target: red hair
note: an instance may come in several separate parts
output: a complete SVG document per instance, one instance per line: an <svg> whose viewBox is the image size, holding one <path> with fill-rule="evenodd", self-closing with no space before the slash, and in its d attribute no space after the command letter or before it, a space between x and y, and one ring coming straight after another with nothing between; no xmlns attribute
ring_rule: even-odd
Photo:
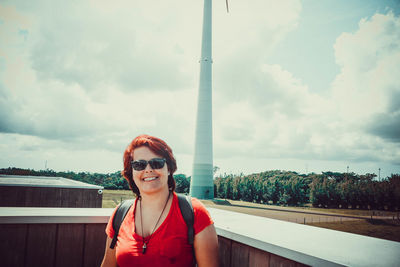
<svg viewBox="0 0 400 267"><path fill-rule="evenodd" d="M173 155L172 150L166 143L166 142L156 137L148 135L143 135L136 136L132 141L127 147L125 151L123 156L123 160L124 170L121 172L124 178L128 181L129 185L133 192L138 196L140 196L140 192L133 180L132 168L131 163L133 159L133 153L134 149L144 146L148 147L152 152L166 159L167 167L169 172L168 179L168 186L171 191L175 191L175 181L173 175L177 168L176 161Z"/></svg>

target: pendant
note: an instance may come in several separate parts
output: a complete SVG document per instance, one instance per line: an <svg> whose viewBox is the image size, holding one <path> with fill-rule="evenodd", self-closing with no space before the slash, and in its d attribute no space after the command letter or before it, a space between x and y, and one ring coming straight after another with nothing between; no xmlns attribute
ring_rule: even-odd
<svg viewBox="0 0 400 267"><path fill-rule="evenodd" d="M145 254L147 247L146 243L144 243L142 247L142 254Z"/></svg>

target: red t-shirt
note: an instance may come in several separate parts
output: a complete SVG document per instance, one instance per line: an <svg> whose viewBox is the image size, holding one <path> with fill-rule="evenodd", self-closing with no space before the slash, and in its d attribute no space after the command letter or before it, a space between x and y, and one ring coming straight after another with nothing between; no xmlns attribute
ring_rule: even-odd
<svg viewBox="0 0 400 267"><path fill-rule="evenodd" d="M155 232L151 235L151 239L147 245L146 253L142 254L143 241L141 236L135 232L135 224L134 217L137 200L135 202L133 208L130 209L121 225L119 232L115 249L117 262L120 267L131 266L150 266L154 267L158 266L162 267L169 266L182 266L180 267L192 266L193 260L193 253L191 245L188 244L187 227L181 213L176 193L173 193L173 201L169 213L164 221ZM213 224L211 217L203 204L195 198L191 198L194 212L194 231L195 235L211 224ZM115 235L112 226L112 222L116 209L111 217L106 228L106 233L111 239Z"/></svg>

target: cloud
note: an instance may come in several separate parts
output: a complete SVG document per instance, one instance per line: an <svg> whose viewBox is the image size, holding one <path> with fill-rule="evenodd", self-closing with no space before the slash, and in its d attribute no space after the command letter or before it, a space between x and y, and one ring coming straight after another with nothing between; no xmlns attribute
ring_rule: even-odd
<svg viewBox="0 0 400 267"><path fill-rule="evenodd" d="M378 114L373 117L372 122L369 123L368 128L369 132L375 135L383 138L393 142L400 142L400 112L395 112L397 113L387 114Z"/></svg>
<svg viewBox="0 0 400 267"><path fill-rule="evenodd" d="M335 45L336 59L341 68L329 91L323 94L312 93L306 84L279 65L270 65L256 59L253 63L243 60L245 65L242 69L241 58L227 65L233 67L222 72L224 76L218 79L226 84L225 90L217 94L217 101L222 104L216 107L216 120L220 122L215 128L216 152L218 156L227 157L239 154L247 157L286 158L331 160L359 162L372 161L400 162L399 145L392 142L399 142L399 94L400 84L397 78L400 74L399 42L400 30L399 18L390 13L384 14L377 14L370 18L361 20L357 31L353 33L344 33L338 37Z"/></svg>
<svg viewBox="0 0 400 267"><path fill-rule="evenodd" d="M0 147L5 154L26 155L33 162L35 155L53 160L60 158L67 160L90 158L94 169L96 155L103 154L101 162L106 164L106 154L117 158L119 169L121 153L132 138L141 133L156 135L166 140L186 163L192 160L196 111L202 22L202 1L156 1L151 5L142 1L122 1L117 4L102 0L58 3L42 0L33 5L27 1L5 2L0 7L0 36L4 41L0 43L0 113L0 137L5 143ZM270 59L288 36L296 31L301 19L302 3L296 0L274 1L255 0L251 3L239 2L230 4L230 13L226 14L224 3L213 3L213 108L214 152L216 163L229 159L285 159L365 162L372 161L399 162L399 80L399 18L390 12L361 20L357 31L340 34L334 46L336 61L341 71L327 90L311 91L305 81L278 64L272 64ZM313 40L303 40L314 46ZM310 67L308 62L304 62L304 67Z"/></svg>
<svg viewBox="0 0 400 267"><path fill-rule="evenodd" d="M176 90L188 84L188 76L179 67L183 61L183 55L176 50L177 42L167 38L168 32L156 25L145 12L149 12L141 2L125 3L129 6L114 7L112 12L106 12L102 7L104 2L83 3L78 6L73 3L67 2L62 5L45 4L49 7L54 8L53 12L38 12L36 19L41 27L35 32L36 36L31 55L32 66L40 79L48 80L54 79L67 84L77 84L86 90L92 91L103 85L118 85L120 89L129 91L142 90L157 90L161 89ZM158 18L158 23L164 23L168 18L168 14L155 11ZM59 11L69 16L58 16Z"/></svg>
<svg viewBox="0 0 400 267"><path fill-rule="evenodd" d="M0 118L0 132L35 136L47 139L60 140L67 143L69 148L84 147L89 148L101 145L108 149L120 149L121 143L114 140L125 139L124 146L136 131L148 132L153 130L159 132L159 125L163 125L172 132L173 120L183 118L179 113L186 109L185 115L193 114L185 103L195 104L184 99L175 97L184 95L188 99L188 74L184 61L188 56L184 45L176 38L177 34L183 34L189 30L184 27L177 27L179 20L169 21L169 14L156 9L151 13L158 16L157 20L148 15L151 7L138 3L126 2L134 8L130 12L128 7L114 5L110 7L107 1L85 2L78 6L73 3L54 4L45 0L35 5L29 5L24 2L17 2L16 7L4 5L0 7L1 17L4 22L0 26L0 32L5 41L0 44L0 112L7 115ZM171 8L168 4L160 2L160 7ZM164 28L160 27L160 22L171 24ZM182 133L186 130L175 125ZM59 12L69 15L59 17Z"/></svg>
<svg viewBox="0 0 400 267"><path fill-rule="evenodd" d="M345 33L338 37L335 46L335 50L337 63L341 66L341 72L334 81L333 88L333 97L337 102L343 118L350 114L353 120L359 120L380 112L386 112L390 103L390 96L395 92L400 90L400 83L397 78L400 72L400 67L398 63L400 59L400 18L390 12L387 14L376 14L369 19L364 19L359 22L359 30L353 34Z"/></svg>
<svg viewBox="0 0 400 267"><path fill-rule="evenodd" d="M400 143L399 119L400 103L400 82L398 78L400 74L400 32L400 18L389 11L387 14L376 14L369 19L360 20L358 32L352 33L341 34L335 45L336 59L342 70L333 84L333 95L338 107L338 112L342 119L350 125L361 128L365 132L392 142ZM399 149L398 144L391 149ZM393 158L394 162L400 158Z"/></svg>

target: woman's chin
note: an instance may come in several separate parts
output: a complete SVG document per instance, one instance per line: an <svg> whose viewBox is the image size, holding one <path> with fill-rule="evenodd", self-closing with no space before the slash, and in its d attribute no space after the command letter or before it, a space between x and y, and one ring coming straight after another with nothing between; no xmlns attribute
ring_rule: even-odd
<svg viewBox="0 0 400 267"><path fill-rule="evenodd" d="M151 182L153 183L148 183L143 185L140 191L145 194L151 194L158 193L163 191L164 187L167 188L167 185L162 185L158 183L155 183Z"/></svg>

